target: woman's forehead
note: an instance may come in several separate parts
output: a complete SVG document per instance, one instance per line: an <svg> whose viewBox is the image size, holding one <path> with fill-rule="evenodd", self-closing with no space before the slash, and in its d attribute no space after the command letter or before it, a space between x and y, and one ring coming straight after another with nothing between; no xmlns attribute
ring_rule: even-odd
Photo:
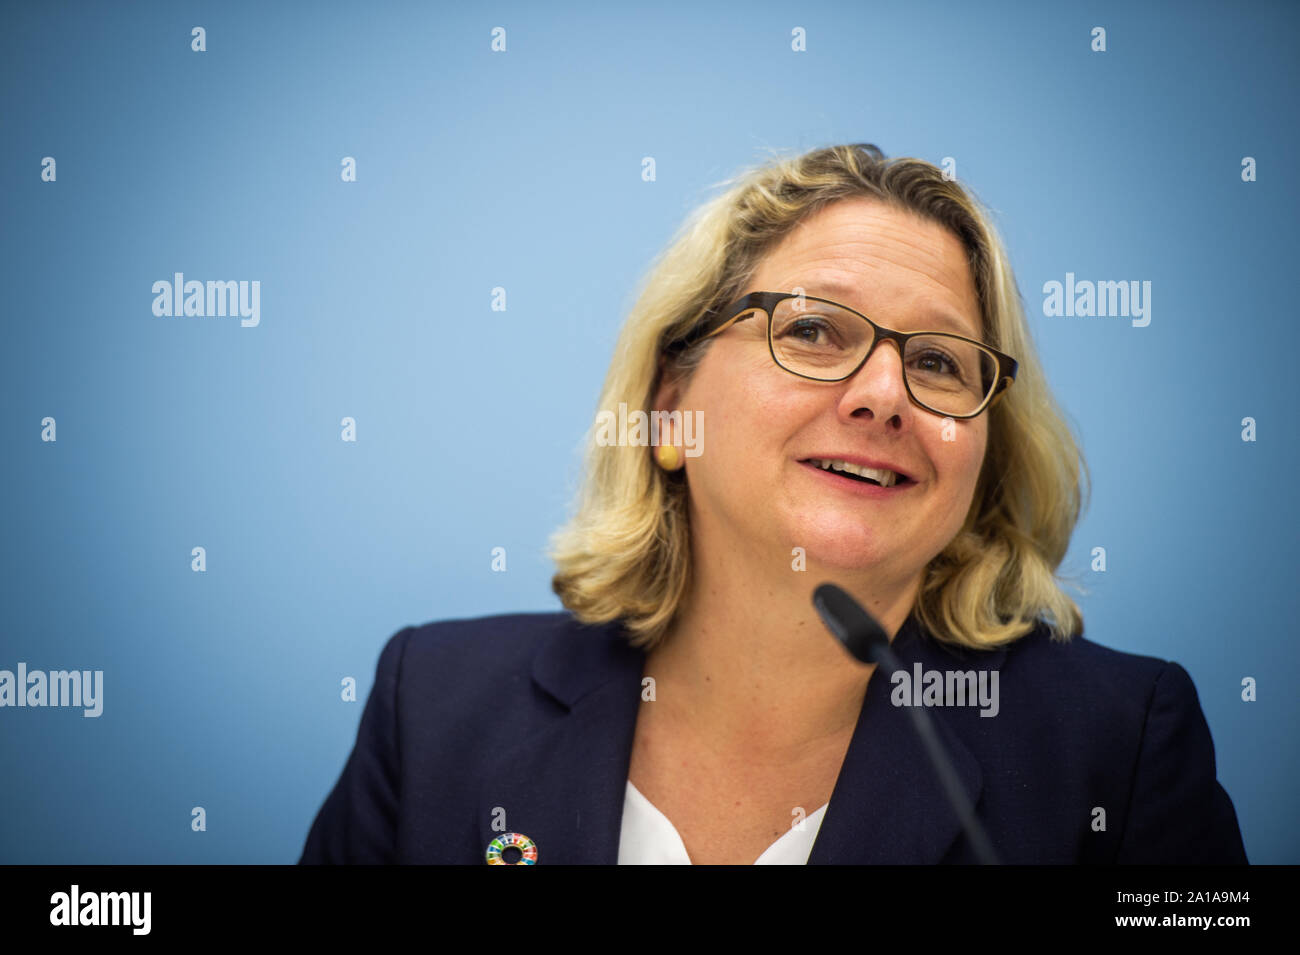
<svg viewBox="0 0 1300 955"><path fill-rule="evenodd" d="M868 277L825 276L795 270L779 273L787 277L766 282L761 289L756 283L751 290L781 292L826 299L848 307L883 325L905 331L915 329L942 331L975 338L981 335L978 301L972 290L969 298L924 285L902 290L894 280L885 288L873 285ZM756 278L763 279L761 272Z"/></svg>
<svg viewBox="0 0 1300 955"><path fill-rule="evenodd" d="M906 317L897 311L890 316L890 320L904 319L908 323L934 330L947 331L960 335L977 336L979 330L978 323L962 309L949 307L928 297L922 297L912 303L906 310ZM799 286L805 295L830 300L862 312L874 320L884 318L883 312L873 316L869 308L863 309L856 303L864 301L864 287L860 284L849 283L837 278L825 279L814 278Z"/></svg>
<svg viewBox="0 0 1300 955"><path fill-rule="evenodd" d="M981 322L979 302L964 243L944 226L880 202L843 199L802 222L761 260L754 276L753 290L796 292L837 301L887 324L885 308L900 311L893 319L908 325L924 320L928 326L978 337Z"/></svg>

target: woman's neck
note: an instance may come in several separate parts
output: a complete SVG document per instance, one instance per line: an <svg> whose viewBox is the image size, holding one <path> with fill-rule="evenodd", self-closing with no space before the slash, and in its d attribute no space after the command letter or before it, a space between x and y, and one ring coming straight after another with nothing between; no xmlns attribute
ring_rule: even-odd
<svg viewBox="0 0 1300 955"><path fill-rule="evenodd" d="M744 561L699 561L692 576L692 587L663 641L649 653L644 673L656 679L655 707L669 710L675 724L724 751L742 751L779 757L852 734L873 667L855 662L825 628L811 602L812 590L825 581L835 582L853 594L893 638L912 609L917 581L874 590L864 587L860 577L853 580L826 570L786 571L763 575Z"/></svg>

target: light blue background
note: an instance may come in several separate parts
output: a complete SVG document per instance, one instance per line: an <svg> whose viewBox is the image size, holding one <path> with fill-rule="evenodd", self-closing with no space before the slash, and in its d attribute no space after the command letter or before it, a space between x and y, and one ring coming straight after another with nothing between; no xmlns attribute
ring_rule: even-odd
<svg viewBox="0 0 1300 955"><path fill-rule="evenodd" d="M430 4L7 3L0 24L3 330L0 352L3 464L0 668L105 670L104 716L57 709L0 709L0 863L293 862L352 745L362 706L339 701L339 678L354 675L364 702L382 642L407 623L521 610L559 610L543 548L565 515L614 337L644 270L689 210L764 150L874 141L889 154L958 159L958 176L992 207L1008 244L1051 384L1082 438L1096 488L1062 570L1084 575L1087 635L1110 647L1179 660L1195 679L1252 862L1300 862L1297 804L1296 367L1298 8L1290 3L1087 3L1070 12L1033 3L658 3L615 11L596 4L497 3L474 15ZM262 321L153 317L151 284L179 270L191 279L260 279ZM1041 286L1070 272L1079 278L1151 280L1153 320L1044 318ZM341 157L357 157L359 182L340 182ZM1243 676L1259 679L1259 702L1239 701ZM489 52L492 27L508 29L508 53ZM508 573L490 572L492 547L508 548ZM1257 157L1259 181L1241 182L1241 157ZM342 417L358 420L358 443L339 441ZM1106 574L1087 570L1095 545L1108 550ZM190 52L192 26L207 28L207 53ZM207 832L190 831L190 807L207 808ZM508 312L489 310L492 287L508 289ZM39 440L44 416L58 419L58 443ZM1108 52L1089 51L1095 25L1108 29ZM193 546L207 548L207 573L189 570ZM58 182L40 181L42 157L57 158ZM1242 417L1258 420L1258 442L1240 440ZM808 52L790 52L794 26L807 29ZM657 182L640 180L645 155L657 159Z"/></svg>

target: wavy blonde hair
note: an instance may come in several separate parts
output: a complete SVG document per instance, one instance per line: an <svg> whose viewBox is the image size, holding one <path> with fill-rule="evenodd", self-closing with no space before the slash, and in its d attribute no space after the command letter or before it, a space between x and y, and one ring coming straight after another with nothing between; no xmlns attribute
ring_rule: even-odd
<svg viewBox="0 0 1300 955"><path fill-rule="evenodd" d="M986 342L1019 360L1017 380L989 410L987 450L970 509L958 534L926 567L912 611L937 639L974 648L994 647L1022 637L1042 621L1058 641L1083 632L1082 611L1061 587L1057 573L1082 509L1081 486L1089 482L1086 462L1043 377L1012 268L988 214L973 195L931 163L915 158L886 158L874 144L837 145L756 165L720 184L731 188L695 209L651 266L619 336L597 408L650 409L662 373L688 380L711 342L707 340L676 356L664 349L745 292L762 259L800 222L833 201L854 197L876 197L946 227L963 242L980 302ZM565 607L586 624L621 620L633 645L649 650L664 637L688 588L692 561L684 471L664 472L644 449L598 447L594 423L587 433L585 469L572 518L552 537L550 554L557 566L551 585Z"/></svg>

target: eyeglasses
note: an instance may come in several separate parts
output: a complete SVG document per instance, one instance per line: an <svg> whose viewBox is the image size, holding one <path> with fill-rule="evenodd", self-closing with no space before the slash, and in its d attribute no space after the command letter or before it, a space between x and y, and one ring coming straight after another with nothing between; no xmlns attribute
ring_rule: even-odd
<svg viewBox="0 0 1300 955"><path fill-rule="evenodd" d="M768 348L777 366L799 377L821 381L842 381L852 376L865 364L877 342L893 340L902 358L905 385L912 400L922 408L948 418L974 418L1000 398L1015 379L1018 361L980 342L954 334L931 331L904 333L884 328L858 312L826 299L776 292L752 292L721 311L721 323L708 331L709 321L667 346L666 351L678 352L724 331L735 323L762 313L768 318Z"/></svg>

